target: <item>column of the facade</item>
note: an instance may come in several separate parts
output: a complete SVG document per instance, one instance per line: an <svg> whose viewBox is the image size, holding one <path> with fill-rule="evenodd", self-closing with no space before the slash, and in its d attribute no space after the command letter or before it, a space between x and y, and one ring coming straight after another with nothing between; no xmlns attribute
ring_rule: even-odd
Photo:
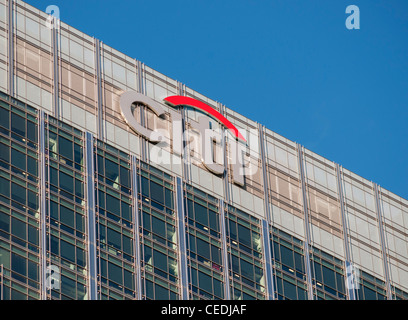
<svg viewBox="0 0 408 320"><path fill-rule="evenodd" d="M14 20L14 0L8 0L7 10L8 36L8 75L7 79L8 89L8 93L9 95L14 97L14 61Z"/></svg>
<svg viewBox="0 0 408 320"><path fill-rule="evenodd" d="M133 226L134 228L134 250L135 258L134 256L135 266L134 264L136 277L135 284L137 299L141 301L142 295L141 267L140 241L140 234L139 210L138 195L140 182L139 177L137 173L137 160L136 156L132 155L131 160L132 198L133 205L132 208L132 214L134 222Z"/></svg>
<svg viewBox="0 0 408 320"><path fill-rule="evenodd" d="M96 236L95 197L95 179L94 156L94 138L92 134L86 131L85 144L85 153L84 151L86 168L86 197L87 205L86 209L87 215L87 241L88 239L87 248L88 283L88 300L97 300L97 265L96 242Z"/></svg>
<svg viewBox="0 0 408 320"><path fill-rule="evenodd" d="M228 253L227 249L226 224L224 201L224 200L220 199L219 202L220 222L220 226L222 246L222 258L224 278L224 299L227 300L231 300L230 296L231 296L230 292L229 269Z"/></svg>
<svg viewBox="0 0 408 320"><path fill-rule="evenodd" d="M269 201L269 193L268 188L269 186L267 172L267 160L266 155L265 142L264 127L260 124L258 124L259 140L259 145L261 158L262 170L263 183L264 199L264 205L265 219L262 220L262 236L264 252L264 268L266 276L266 281L267 295L268 299L273 300L275 299L275 295L273 268L272 257L274 256L273 249L270 244L270 225L271 217Z"/></svg>
<svg viewBox="0 0 408 320"><path fill-rule="evenodd" d="M98 138L104 141L105 137L105 131L103 111L103 96L102 79L101 62L102 64L101 57L102 59L101 50L102 44L99 39L94 39L94 48L95 70L96 86L97 86L96 90L97 104L96 102L97 114L97 130Z"/></svg>
<svg viewBox="0 0 408 320"><path fill-rule="evenodd" d="M40 221L40 260L41 272L40 276L41 282L41 299L46 301L47 297L47 291L48 287L47 282L47 268L46 249L47 245L46 228L46 213L47 209L46 194L46 168L45 145L45 115L44 111L40 110L39 113L38 135L39 149L39 159L38 163L39 183L39 199Z"/></svg>
<svg viewBox="0 0 408 320"><path fill-rule="evenodd" d="M338 197L340 205L340 210L342 222L343 232L343 241L345 253L345 268L346 272L345 277L345 282L346 288L348 295L348 300L356 300L356 285L357 285L355 277L354 266L352 261L351 252L351 247L349 241L349 230L344 201L343 182L342 167L338 164L336 164L337 183L338 191Z"/></svg>
<svg viewBox="0 0 408 320"><path fill-rule="evenodd" d="M297 144L298 160L299 171L300 175L302 195L302 199L304 215L304 230L305 234L304 249L304 258L306 270L306 276L308 292L308 300L314 300L313 294L312 275L311 271L310 254L310 247L311 243L310 230L309 213L308 204L308 200L306 188L306 181L305 172L304 165L305 167L303 156L303 147L299 144Z"/></svg>
<svg viewBox="0 0 408 320"><path fill-rule="evenodd" d="M177 220L178 235L179 253L179 273L181 297L182 300L189 300L188 279L187 254L186 236L185 229L186 231L185 221L184 198L184 191L183 182L180 177L176 177L176 198Z"/></svg>
<svg viewBox="0 0 408 320"><path fill-rule="evenodd" d="M384 276L386 284L386 289L387 299L392 300L392 293L390 279L389 263L388 259L387 248L387 242L385 230L385 224L383 216L379 187L376 183L373 183L373 186L375 198L375 205L377 217L379 231L381 246L382 257L384 273Z"/></svg>

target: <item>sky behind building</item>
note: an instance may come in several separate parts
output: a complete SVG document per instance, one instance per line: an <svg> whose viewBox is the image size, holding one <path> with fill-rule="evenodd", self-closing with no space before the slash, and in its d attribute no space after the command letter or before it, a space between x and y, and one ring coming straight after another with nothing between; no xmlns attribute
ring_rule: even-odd
<svg viewBox="0 0 408 320"><path fill-rule="evenodd" d="M404 0L374 1L326 1L322 0L264 1L178 1L61 1L25 0L30 4L44 11L49 4L59 6L61 20L170 77L215 100L278 133L403 197L408 199L408 107L408 2ZM346 7L353 4L360 8L360 30L346 29Z"/></svg>

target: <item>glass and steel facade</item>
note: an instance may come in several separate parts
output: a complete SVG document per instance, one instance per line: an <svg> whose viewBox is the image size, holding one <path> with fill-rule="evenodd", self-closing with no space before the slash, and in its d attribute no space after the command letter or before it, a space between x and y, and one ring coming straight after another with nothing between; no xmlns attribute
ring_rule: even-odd
<svg viewBox="0 0 408 320"><path fill-rule="evenodd" d="M408 201L293 142L176 81L59 21L50 22L48 15L20 1L0 0L0 277L1 299L72 299L109 300L132 299L143 300L158 299L310 300L320 299L359 300L408 299ZM159 102L166 112L164 117L158 117L147 108L135 106L135 115L146 128L174 130L172 120L178 118L187 130L204 114L189 107L173 108L163 103L164 98L173 95L187 96L204 102L222 114L242 132L249 143L241 145L245 175L242 185L234 182L233 137L226 132L214 146L214 157L225 164L224 174L213 174L201 163L199 142L190 144L178 153L173 135L160 148L130 128L121 115L119 104L120 94L131 89ZM209 118L211 129L219 129L221 124ZM197 132L192 130L187 133L192 140L197 139Z"/></svg>

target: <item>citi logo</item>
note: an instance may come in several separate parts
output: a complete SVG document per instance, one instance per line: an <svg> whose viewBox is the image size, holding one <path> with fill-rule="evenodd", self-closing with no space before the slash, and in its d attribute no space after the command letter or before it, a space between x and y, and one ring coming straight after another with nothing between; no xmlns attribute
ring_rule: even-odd
<svg viewBox="0 0 408 320"><path fill-rule="evenodd" d="M163 99L164 103L171 107L168 111L158 102L140 93L133 91L126 91L120 97L120 110L125 121L132 130L154 144L150 151L152 161L167 164L175 159L167 155L162 151L167 149L171 153L182 156L183 161L188 161L188 157L182 155L193 154L199 155L199 160L207 170L217 175L223 175L226 171L226 157L232 168L232 179L234 183L244 186L244 175L256 174L258 167L247 159L257 157L258 151L251 156L247 153L249 149L258 148L258 139L252 137L257 137L257 131L248 135L253 138L248 142L243 135L232 123L216 110L203 102L193 98L184 96L170 96ZM154 121L149 125L143 124L142 119L136 120L135 111L138 105L142 105L154 112L154 116L159 118L168 125L160 126ZM183 120L181 113L176 110L182 107L189 107L198 111L198 121L191 119L187 122ZM222 143L228 131L232 138L228 140L228 155L225 153ZM221 125L219 129L211 128L209 116Z"/></svg>

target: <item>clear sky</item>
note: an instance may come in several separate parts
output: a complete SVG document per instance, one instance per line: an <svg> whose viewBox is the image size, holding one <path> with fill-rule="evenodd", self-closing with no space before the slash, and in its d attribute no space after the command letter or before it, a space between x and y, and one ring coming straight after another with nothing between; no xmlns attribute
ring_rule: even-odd
<svg viewBox="0 0 408 320"><path fill-rule="evenodd" d="M140 60L145 64L240 113L249 118L286 137L401 196L408 200L408 0L270 0L266 1L242 0L159 0L117 1L95 0L27 0L28 3L44 11L49 4L59 6L61 20L133 58ZM360 30L346 29L346 6L358 5L360 12Z"/></svg>

